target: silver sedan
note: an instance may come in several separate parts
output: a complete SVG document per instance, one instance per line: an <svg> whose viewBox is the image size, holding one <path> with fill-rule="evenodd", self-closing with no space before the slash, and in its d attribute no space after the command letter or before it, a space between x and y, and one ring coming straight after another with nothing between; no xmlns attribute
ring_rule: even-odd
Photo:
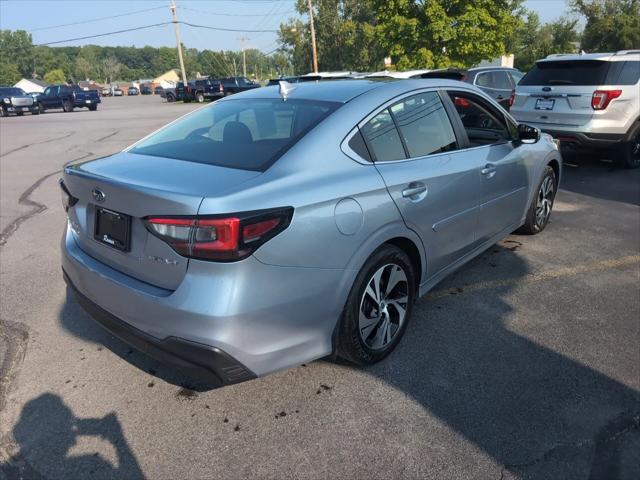
<svg viewBox="0 0 640 480"><path fill-rule="evenodd" d="M333 354L361 365L380 361L396 347L406 329L415 300L452 272L511 232L540 233L548 223L561 174L562 159L554 141L534 128L519 124L494 101L471 85L445 79L385 81L351 80L289 84L257 89L220 100L187 115L113 156L66 167L60 183L68 219L62 243L64 277L80 303L100 323L128 343L194 376L219 384L235 383Z"/></svg>

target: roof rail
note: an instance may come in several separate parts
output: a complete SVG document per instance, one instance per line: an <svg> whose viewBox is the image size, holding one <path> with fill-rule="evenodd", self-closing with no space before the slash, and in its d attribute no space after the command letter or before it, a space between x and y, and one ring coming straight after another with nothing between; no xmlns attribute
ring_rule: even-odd
<svg viewBox="0 0 640 480"><path fill-rule="evenodd" d="M544 58L554 58L568 56L572 56L579 55L576 53L558 53L554 54L551 54Z"/></svg>
<svg viewBox="0 0 640 480"><path fill-rule="evenodd" d="M640 49L631 49L629 50L623 50L617 51L614 55L618 56L619 55L639 54L640 54Z"/></svg>

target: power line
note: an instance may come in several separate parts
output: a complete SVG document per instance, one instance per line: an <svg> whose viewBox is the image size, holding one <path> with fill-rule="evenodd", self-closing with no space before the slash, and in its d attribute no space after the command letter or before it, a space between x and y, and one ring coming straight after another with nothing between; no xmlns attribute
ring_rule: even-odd
<svg viewBox="0 0 640 480"><path fill-rule="evenodd" d="M215 16L238 17L262 17L266 14L242 14L222 13L210 11L207 11L181 6L181 10L185 10L198 13ZM278 12L280 14L285 14L298 13L294 10L288 10L290 11Z"/></svg>
<svg viewBox="0 0 640 480"><path fill-rule="evenodd" d="M195 24L183 21L179 21L178 23L186 25L191 27L208 29L222 31L234 32L257 33L277 33L279 30L266 30L244 29L236 29L220 27L215 27L203 25ZM262 0L255 0L260 1Z"/></svg>
<svg viewBox="0 0 640 480"><path fill-rule="evenodd" d="M92 19L69 23L63 24L44 27L40 27L28 30L28 32L33 32L54 29L70 26L101 21L103 20L128 16L160 9L166 7L162 6L157 7L149 8L116 15L101 17L96 18Z"/></svg>
<svg viewBox="0 0 640 480"><path fill-rule="evenodd" d="M173 22L164 22L160 23L138 27L109 32L98 34L68 39L44 43L33 45L37 47L41 46L45 46L63 43L74 41L107 36L122 33L146 29L163 26L169 25Z"/></svg>

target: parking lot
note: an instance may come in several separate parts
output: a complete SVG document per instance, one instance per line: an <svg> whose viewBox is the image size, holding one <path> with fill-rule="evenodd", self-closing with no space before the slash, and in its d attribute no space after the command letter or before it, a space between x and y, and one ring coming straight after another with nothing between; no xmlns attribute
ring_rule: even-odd
<svg viewBox="0 0 640 480"><path fill-rule="evenodd" d="M93 322L67 293L60 269L59 243L65 219L57 183L60 169L69 161L96 158L117 151L198 105L163 102L157 95L104 99L98 110L4 118L0 122L0 266L1 272L0 347L0 479L25 478L359 478L485 479L531 478L640 479L640 170L614 169L610 161L569 157L549 227L538 237L511 235L444 281L418 303L403 341L387 360L365 369L323 359L263 378L219 389L208 389L134 351Z"/></svg>

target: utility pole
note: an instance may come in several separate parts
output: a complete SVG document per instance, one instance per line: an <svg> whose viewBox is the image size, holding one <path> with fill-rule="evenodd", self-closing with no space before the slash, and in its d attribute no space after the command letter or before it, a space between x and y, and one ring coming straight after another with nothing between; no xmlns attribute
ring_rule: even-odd
<svg viewBox="0 0 640 480"><path fill-rule="evenodd" d="M240 37L238 40L240 41L242 46L243 66L243 76L246 77L246 59L245 46L245 42L250 39L244 37Z"/></svg>
<svg viewBox="0 0 640 480"><path fill-rule="evenodd" d="M310 29L311 35L312 45L313 65L314 73L318 73L318 62L317 55L316 38L314 24L312 5L311 0L306 0L308 1L308 5L310 24Z"/></svg>
<svg viewBox="0 0 640 480"><path fill-rule="evenodd" d="M172 15L173 21L176 37L178 53L183 83L186 87L187 83L187 79L186 74L183 57L181 45L179 27L176 12L176 5L174 0L171 0L170 8Z"/></svg>

